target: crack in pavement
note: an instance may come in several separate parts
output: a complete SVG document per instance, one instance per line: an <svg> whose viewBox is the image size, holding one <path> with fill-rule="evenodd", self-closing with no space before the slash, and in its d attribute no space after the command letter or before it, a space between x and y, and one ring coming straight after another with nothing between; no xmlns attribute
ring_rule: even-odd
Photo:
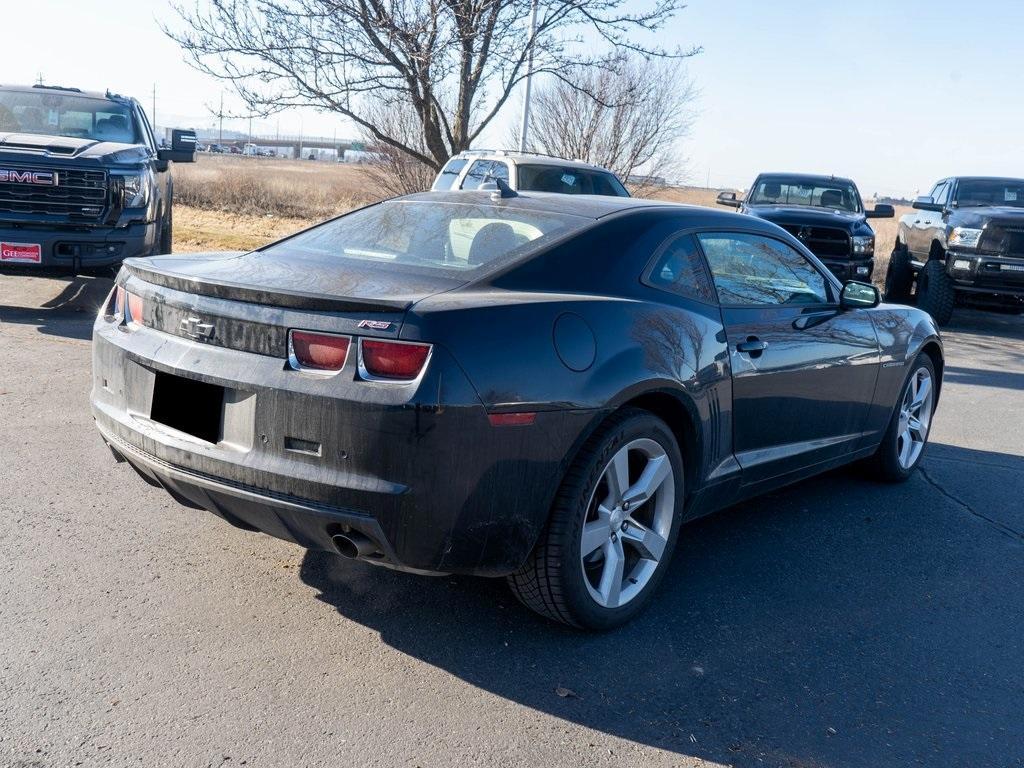
<svg viewBox="0 0 1024 768"><path fill-rule="evenodd" d="M918 470L923 478L942 495L974 516L987 523L1004 535L1014 539L1024 541L1024 531L1017 530L976 510L972 506L945 489L939 482L929 475L923 466L919 466Z"/></svg>

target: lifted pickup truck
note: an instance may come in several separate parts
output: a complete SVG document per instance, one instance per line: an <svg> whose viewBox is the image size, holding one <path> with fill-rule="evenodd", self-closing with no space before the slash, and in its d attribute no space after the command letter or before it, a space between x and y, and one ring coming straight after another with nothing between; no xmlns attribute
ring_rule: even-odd
<svg viewBox="0 0 1024 768"><path fill-rule="evenodd" d="M918 307L929 312L940 325L948 323L957 304L969 304L1014 312L1024 310L1024 179L981 177L955 177L939 180L927 196L918 197L912 205L917 212L900 217L896 242L885 280L886 301L909 302L915 293Z"/></svg>
<svg viewBox="0 0 1024 768"><path fill-rule="evenodd" d="M195 132L173 130L170 148L161 148L138 101L113 94L84 92L79 89L37 85L29 87L0 85L0 270L11 267L79 272L114 272L125 258L170 252L172 241L172 184L170 162L194 162Z"/></svg>
<svg viewBox="0 0 1024 768"><path fill-rule="evenodd" d="M798 174L764 173L756 178L745 200L739 200L734 192L722 192L716 202L772 222L793 234L841 280L851 279L870 282L874 267L875 233L866 222L866 218L892 218L896 213L891 205L878 205L872 210L865 210L857 187L851 180L829 176Z"/></svg>

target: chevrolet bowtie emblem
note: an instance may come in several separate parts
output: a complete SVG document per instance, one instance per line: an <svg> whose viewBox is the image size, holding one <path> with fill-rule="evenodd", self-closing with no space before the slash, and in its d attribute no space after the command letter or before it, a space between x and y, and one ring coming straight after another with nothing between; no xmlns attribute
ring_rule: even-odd
<svg viewBox="0 0 1024 768"><path fill-rule="evenodd" d="M214 326L209 323L204 323L198 318L192 316L182 320L179 326L179 330L185 335L193 339L206 340L210 340L214 334Z"/></svg>

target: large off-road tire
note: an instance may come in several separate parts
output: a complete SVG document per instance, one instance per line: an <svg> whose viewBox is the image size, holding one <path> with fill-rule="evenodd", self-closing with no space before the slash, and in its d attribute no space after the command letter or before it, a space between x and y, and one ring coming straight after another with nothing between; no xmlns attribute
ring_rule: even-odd
<svg viewBox="0 0 1024 768"><path fill-rule="evenodd" d="M952 316L956 298L955 290L952 279L946 274L944 261L940 259L932 259L927 262L918 274L917 283L917 306L921 309L927 311L940 326L948 323Z"/></svg>
<svg viewBox="0 0 1024 768"><path fill-rule="evenodd" d="M869 461L876 477L887 482L903 482L911 476L924 455L938 394L938 381L933 363L928 354L921 353L913 362L896 403L889 425L876 453Z"/></svg>
<svg viewBox="0 0 1024 768"><path fill-rule="evenodd" d="M574 626L589 629L608 629L625 623L645 607L666 572L681 524L684 495L682 455L671 431L665 423L645 410L627 408L613 415L585 443L567 473L555 499L546 530L524 566L507 580L520 602L543 616Z"/></svg>
<svg viewBox="0 0 1024 768"><path fill-rule="evenodd" d="M171 253L173 245L173 207L170 200L168 202L168 209L163 221L160 232L158 248L159 254L167 254Z"/></svg>
<svg viewBox="0 0 1024 768"><path fill-rule="evenodd" d="M884 301L895 303L909 303L911 299L911 293L914 277L910 262L910 256L907 247L897 242L891 254L885 278L884 289Z"/></svg>

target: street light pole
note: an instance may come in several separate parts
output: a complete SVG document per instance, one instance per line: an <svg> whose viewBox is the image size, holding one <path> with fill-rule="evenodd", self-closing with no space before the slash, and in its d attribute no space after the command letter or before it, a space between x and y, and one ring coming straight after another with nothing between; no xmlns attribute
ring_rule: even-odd
<svg viewBox="0 0 1024 768"><path fill-rule="evenodd" d="M528 41L529 48L527 54L527 70L525 82L525 88L520 135L520 151L525 152L527 148L527 138L530 114L530 105L532 86L533 64L533 47L537 20L538 0L533 0L531 9L530 22L530 29Z"/></svg>

